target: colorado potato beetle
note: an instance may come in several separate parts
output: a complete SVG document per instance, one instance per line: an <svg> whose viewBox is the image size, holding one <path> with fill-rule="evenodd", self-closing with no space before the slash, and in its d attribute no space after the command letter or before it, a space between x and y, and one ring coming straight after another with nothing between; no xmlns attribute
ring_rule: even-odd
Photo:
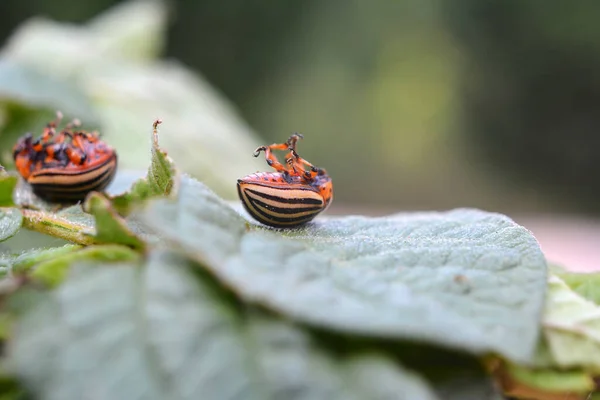
<svg viewBox="0 0 600 400"><path fill-rule="evenodd" d="M314 166L299 156L296 150L297 141L304 137L299 134L293 134L285 143L262 146L256 149L254 156L258 157L263 150L267 164L278 172L262 172L251 174L238 180L237 187L239 196L246 211L256 220L266 225L279 228L291 228L307 223L329 207L333 197L332 180L325 170ZM281 164L273 153L274 150L287 150L286 165Z"/></svg>
<svg viewBox="0 0 600 400"><path fill-rule="evenodd" d="M75 129L80 123L76 120L67 124L63 130L57 133L57 127L62 117L59 112L57 119L47 124L41 136L34 140L33 136L29 133L20 138L13 148L13 157L17 171L32 188L33 192L39 197L47 201L61 203L70 203L83 200L90 191L102 191L111 183L115 175L117 167L117 155L115 151L101 140L96 132L90 132Z"/></svg>

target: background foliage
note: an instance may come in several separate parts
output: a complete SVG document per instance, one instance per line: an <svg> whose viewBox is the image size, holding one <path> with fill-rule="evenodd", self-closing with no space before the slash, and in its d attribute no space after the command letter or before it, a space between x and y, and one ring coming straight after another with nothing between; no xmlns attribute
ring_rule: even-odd
<svg viewBox="0 0 600 400"><path fill-rule="evenodd" d="M595 152L597 147L598 59L600 29L594 20L598 6L593 1L574 4L514 1L438 0L392 2L318 1L275 3L259 0L246 1L180 0L168 2L171 15L163 54L181 60L201 73L231 100L258 134L256 143L284 140L294 130L307 135L300 149L309 160L327 168L336 181L336 200L333 211L342 204L369 204L371 208L447 208L467 205L503 211L600 211L595 197L600 191ZM114 4L114 0L89 0L26 1L6 0L0 6L3 21L0 36L7 38L19 22L32 15L46 15L62 21L83 21ZM212 151L227 152L225 146Z"/></svg>

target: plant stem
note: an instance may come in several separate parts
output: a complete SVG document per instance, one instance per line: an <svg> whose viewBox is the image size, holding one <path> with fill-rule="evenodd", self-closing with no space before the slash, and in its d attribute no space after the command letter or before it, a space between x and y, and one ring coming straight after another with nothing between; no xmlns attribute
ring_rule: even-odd
<svg viewBox="0 0 600 400"><path fill-rule="evenodd" d="M91 245L97 243L95 239L86 232L89 228L85 226L73 223L61 218L39 211L23 209L21 211L23 215L23 227L35 231L81 245Z"/></svg>

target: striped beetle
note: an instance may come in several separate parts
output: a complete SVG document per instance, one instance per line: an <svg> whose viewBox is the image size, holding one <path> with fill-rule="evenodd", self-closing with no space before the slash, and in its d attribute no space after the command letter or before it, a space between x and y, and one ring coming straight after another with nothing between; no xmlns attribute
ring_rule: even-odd
<svg viewBox="0 0 600 400"><path fill-rule="evenodd" d="M62 117L59 111L56 120L47 124L40 138L34 140L30 132L20 138L13 148L13 156L18 172L32 188L33 192L39 197L47 201L61 203L73 203L84 199L89 192L103 190L111 183L115 175L117 167L117 154L112 148L99 139L98 134L74 129L80 122L76 120L68 124L57 134L56 129Z"/></svg>
<svg viewBox="0 0 600 400"><path fill-rule="evenodd" d="M299 156L296 150L296 142L304 136L294 133L285 143L262 146L256 149L254 156L258 157L261 151L264 151L267 164L278 172L262 172L251 174L238 180L237 187L239 196L246 211L256 220L266 225L279 228L291 228L307 223L313 219L330 205L333 197L333 188L331 179L325 170L314 166ZM286 165L281 164L272 152L274 150L287 150Z"/></svg>

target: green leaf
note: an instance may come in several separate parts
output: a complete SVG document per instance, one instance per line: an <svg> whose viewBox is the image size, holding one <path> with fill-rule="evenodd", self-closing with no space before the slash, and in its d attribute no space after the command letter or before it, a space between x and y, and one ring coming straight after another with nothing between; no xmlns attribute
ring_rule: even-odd
<svg viewBox="0 0 600 400"><path fill-rule="evenodd" d="M18 181L18 177L9 175L0 167L0 207L10 207L14 206L13 197L13 192L15 188Z"/></svg>
<svg viewBox="0 0 600 400"><path fill-rule="evenodd" d="M100 14L85 24L77 25L70 23L62 23L39 17L32 18L21 25L12 36L3 51L5 56L28 65L43 65L42 61L46 59L47 71L51 72L53 76L62 74L76 78L89 73L97 63L104 67L113 64L142 63L151 61L160 55L165 38L167 25L167 9L162 1L133 1L120 4ZM63 56L72 56L69 63L64 62ZM93 48L95 51L81 51L85 48ZM73 57L78 53L80 57Z"/></svg>
<svg viewBox="0 0 600 400"><path fill-rule="evenodd" d="M513 365L501 365L494 373L498 384L508 398L513 399L559 400L588 400L592 399L591 395L596 387L593 376L580 370L532 369L512 364Z"/></svg>
<svg viewBox="0 0 600 400"><path fill-rule="evenodd" d="M134 183L130 190L122 194L111 197L113 207L122 215L126 215L130 213L133 207L152 197L160 196L167 197L176 195L178 186L179 176L178 172L172 160L168 157L166 152L160 148L158 141L158 133L157 129L161 121L157 120L153 125L151 156L151 162L146 177L138 180Z"/></svg>
<svg viewBox="0 0 600 400"><path fill-rule="evenodd" d="M44 296L18 320L8 350L10 362L20 380L39 399L80 400L93 392L96 399L257 399L385 399L430 400L438 399L423 380L377 352L331 352L320 346L313 336L291 324L244 307L229 296L207 276L195 274L187 261L174 255L153 253L147 266L121 265L110 268L76 267L62 286Z"/></svg>
<svg viewBox="0 0 600 400"><path fill-rule="evenodd" d="M600 306L593 302L594 292L593 285L586 285L582 278L587 275L596 275L572 273L553 267L554 275L550 275L549 279L546 304L542 323L543 335L538 344L533 364L529 366L506 363L499 373L505 386L516 392L529 393L536 390L565 396L573 392L580 393L583 398L595 388L594 378L600 374ZM575 289L562 280L563 276L573 280Z"/></svg>
<svg viewBox="0 0 600 400"><path fill-rule="evenodd" d="M7 370L3 362L0 366L0 400L27 400L28 398L23 388L19 387L18 382L15 381L14 377L10 375L9 371L5 371Z"/></svg>
<svg viewBox="0 0 600 400"><path fill-rule="evenodd" d="M73 206L56 213L24 209L21 211L23 216L23 227L51 236L62 239L72 243L86 245L95 244L96 240L93 236L93 217L88 214L84 214L80 206Z"/></svg>
<svg viewBox="0 0 600 400"><path fill-rule="evenodd" d="M124 219L116 213L111 204L104 196L98 193L90 193L84 205L90 213L85 212L80 204L60 209L55 205L48 204L40 205L42 210L23 209L24 220L23 224L26 228L74 243L85 245L104 243L112 243L123 244L138 249L143 249L145 245L144 241L148 243L156 243L158 239L152 235L133 217ZM131 183L131 177L138 174L121 174L118 183L121 188L125 182Z"/></svg>
<svg viewBox="0 0 600 400"><path fill-rule="evenodd" d="M555 274L559 277L575 292L584 298L593 302L600 306L600 273L578 273L565 271Z"/></svg>
<svg viewBox="0 0 600 400"><path fill-rule="evenodd" d="M580 370L570 370L564 371L544 369L540 370L532 369L512 364L506 369L511 378L520 384L533 388L539 389L543 391L564 393L575 392L582 394L586 394L594 390L595 386L594 379L590 374Z"/></svg>
<svg viewBox="0 0 600 400"><path fill-rule="evenodd" d="M125 246L115 245L96 245L55 257L36 265L30 275L34 279L38 280L51 287L56 286L64 281L71 265L76 262L87 261L102 261L106 263L124 262L131 261L139 261L141 257L139 254Z"/></svg>
<svg viewBox="0 0 600 400"><path fill-rule="evenodd" d="M10 37L2 51L2 56L15 63L33 68L61 81L68 80L91 99L93 111L100 117L100 131L107 143L113 146L119 155L119 169L145 169L149 163L149 154L145 145L147 136L143 127L152 118L160 118L166 122L167 132L161 138L162 145L169 149L171 157L176 160L181 171L199 177L222 195L232 198L237 196L234 182L238 178L265 165L264 161L251 156L253 150L262 142L248 124L241 119L234 106L205 80L189 68L176 61L156 59L166 38L168 18L166 5L151 1L135 1L124 3L109 10L86 24L76 25L36 18L26 22ZM86 125L92 121L81 115L77 115ZM80 49L95 49L86 52Z"/></svg>
<svg viewBox="0 0 600 400"><path fill-rule="evenodd" d="M543 333L553 360L557 367L566 368L581 368L600 375L600 306L571 290L563 280L556 276L550 276L547 298L543 320Z"/></svg>
<svg viewBox="0 0 600 400"><path fill-rule="evenodd" d="M69 244L60 247L46 248L33 248L23 252L16 254L0 253L0 269L12 273L25 273L32 269L35 265L70 253L80 249L82 246Z"/></svg>
<svg viewBox="0 0 600 400"><path fill-rule="evenodd" d="M44 70L21 63L7 57L0 57L0 102L8 102L26 105L32 108L50 110L53 114L59 109L68 118L77 117L85 123L95 123L96 116L86 95L72 82L48 75ZM48 121L35 129L40 133Z"/></svg>
<svg viewBox="0 0 600 400"><path fill-rule="evenodd" d="M91 235L98 243L109 243L125 245L137 250L143 250L146 244L134 234L127 225L125 221L113 208L109 200L99 193L91 193L87 198L84 206L85 211L93 215L95 219L95 232Z"/></svg>
<svg viewBox="0 0 600 400"><path fill-rule="evenodd" d="M166 41L166 34L168 15L166 3L162 1L138 2L131 1L118 4L112 8L92 19L88 25L90 35L97 41L103 55L109 56L113 59L122 58L136 62L146 62L160 56Z"/></svg>
<svg viewBox="0 0 600 400"><path fill-rule="evenodd" d="M496 351L511 360L528 361L533 355L537 341L545 288L546 265L544 257L534 237L528 231L505 216L473 210L392 215L380 218L352 217L321 219L301 229L278 232L249 223L199 182L187 178L182 180L178 201L160 200L151 201L143 220L162 237L182 248L187 254L202 263L213 273L246 300L262 304L297 319L334 330L380 337L410 339L462 349L478 354Z"/></svg>
<svg viewBox="0 0 600 400"><path fill-rule="evenodd" d="M63 246L68 244L68 242L61 239L52 237L41 233L25 229L21 229L16 235L6 241L0 243L0 254L6 255L8 257L33 250L40 249L58 247Z"/></svg>
<svg viewBox="0 0 600 400"><path fill-rule="evenodd" d="M9 338L11 328L14 320L14 316L10 313L3 309L0 313L0 341L4 342L5 340ZM5 295L5 293L2 294Z"/></svg>
<svg viewBox="0 0 600 400"><path fill-rule="evenodd" d="M4 241L10 238L16 234L22 226L23 220L22 215L19 209L15 208L4 208L0 207L0 242Z"/></svg>
<svg viewBox="0 0 600 400"><path fill-rule="evenodd" d="M420 372L433 385L437 395L441 399L447 399L498 400L502 399L497 391L497 387L480 360L462 352L410 342L391 342L372 339L371 344L375 343L377 347L385 349L387 353L396 355L406 367ZM332 341L337 344L340 340L338 335L332 335ZM350 337L356 341L355 336ZM319 335L323 335L322 330Z"/></svg>

